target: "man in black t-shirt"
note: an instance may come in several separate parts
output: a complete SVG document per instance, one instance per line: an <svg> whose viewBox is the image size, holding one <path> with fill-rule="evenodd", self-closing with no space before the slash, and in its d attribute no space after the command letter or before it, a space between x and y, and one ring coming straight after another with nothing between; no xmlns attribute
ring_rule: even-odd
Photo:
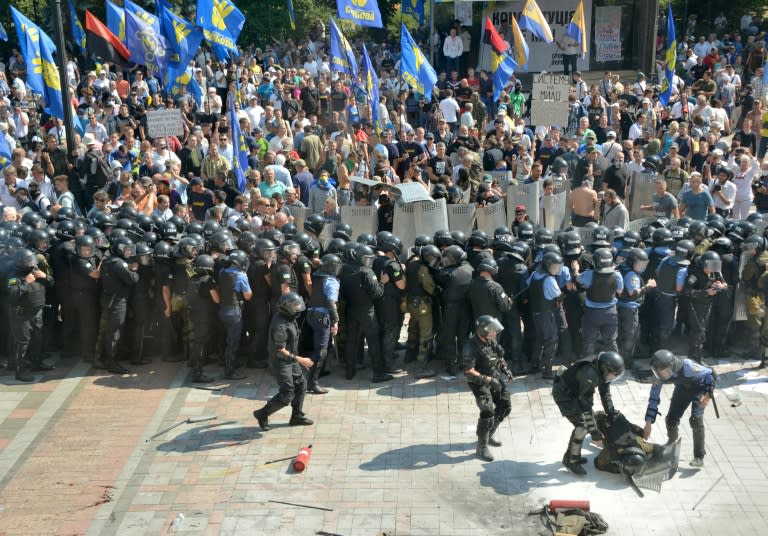
<svg viewBox="0 0 768 536"><path fill-rule="evenodd" d="M188 203L195 221L204 222L207 210L215 205L214 195L210 190L206 189L203 185L202 179L195 177L189 182Z"/></svg>

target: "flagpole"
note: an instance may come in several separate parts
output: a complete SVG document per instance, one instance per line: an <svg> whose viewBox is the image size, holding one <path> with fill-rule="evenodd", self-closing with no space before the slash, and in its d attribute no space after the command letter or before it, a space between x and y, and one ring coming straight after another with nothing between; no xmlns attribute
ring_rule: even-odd
<svg viewBox="0 0 768 536"><path fill-rule="evenodd" d="M57 51L56 58L58 66L62 97L62 105L64 117L65 136L68 143L66 149L67 155L74 149L73 142L74 138L73 133L73 126L72 107L66 69L66 52L63 27L61 5L61 0L55 0L53 8L55 36Z"/></svg>
<svg viewBox="0 0 768 536"><path fill-rule="evenodd" d="M431 62L433 66L436 65L436 55L437 53L435 45L434 47L435 25L435 0L429 0L430 4L430 32L429 41L428 45L431 52Z"/></svg>

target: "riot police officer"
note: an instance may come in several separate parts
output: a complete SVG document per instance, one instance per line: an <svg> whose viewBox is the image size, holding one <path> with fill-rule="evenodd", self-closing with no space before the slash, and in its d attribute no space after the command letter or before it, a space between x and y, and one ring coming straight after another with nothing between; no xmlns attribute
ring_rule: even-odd
<svg viewBox="0 0 768 536"><path fill-rule="evenodd" d="M722 264L719 254L714 251L706 251L696 259L688 270L683 289L683 293L690 298L688 302L690 327L688 357L703 364L703 349L713 298L719 292L726 291L727 285L722 278Z"/></svg>
<svg viewBox="0 0 768 536"><path fill-rule="evenodd" d="M655 334L653 347L657 349L667 345L674 325L675 309L678 293L682 291L691 257L695 247L691 240L682 240L675 247L674 254L662 260L656 271L657 291L655 298Z"/></svg>
<svg viewBox="0 0 768 536"><path fill-rule="evenodd" d="M219 312L219 318L226 330L226 345L224 354L225 378L233 380L245 379L246 375L238 368L239 345L242 333L242 312L243 302L251 299L253 294L246 274L249 263L249 259L246 253L241 250L233 250L228 257L228 267L222 269L218 275L217 285L220 297Z"/></svg>
<svg viewBox="0 0 768 536"><path fill-rule="evenodd" d="M151 325L152 317L150 312L154 310L153 300L151 296L154 276L154 269L152 265L152 249L147 243L141 242L136 245L136 257L138 265L138 283L132 287L132 291L129 300L129 310L132 314L132 344L134 354L131 363L137 365L152 363L150 358L145 357L144 346L144 339Z"/></svg>
<svg viewBox="0 0 768 536"><path fill-rule="evenodd" d="M406 286L405 272L398 258L402 253L402 242L396 236L389 236L378 243L377 247L384 255L379 256L374 260L373 267L374 272L381 281L385 273L389 278L384 287L383 296L374 303L381 334L381 352L387 369L392 372L400 372L401 370L395 361L395 353L403 322L403 314L401 310L401 306Z"/></svg>
<svg viewBox="0 0 768 536"><path fill-rule="evenodd" d="M498 265L494 259L483 257L477 266L478 275L471 282L468 293L473 315L475 319L485 315L490 315L500 321L511 306L511 299L505 292L503 287L492 278L498 276Z"/></svg>
<svg viewBox="0 0 768 536"><path fill-rule="evenodd" d="M9 322L10 331L13 338L13 353L11 357L15 359L16 379L23 382L35 382L35 377L31 374L31 370L52 370L52 366L41 361L43 321L42 311L45 304L45 290L53 286L53 279L39 269L37 255L28 249L19 249L13 253L13 269L7 279Z"/></svg>
<svg viewBox="0 0 768 536"><path fill-rule="evenodd" d="M586 289L585 311L582 319L583 353L585 357L593 356L596 352L595 348L599 336L602 336L604 346L610 351L617 352L618 316L616 308L617 296L621 294L624 288L624 282L622 276L615 271L612 254L608 248L599 248L592 253L594 269L588 270L579 275L578 281Z"/></svg>
<svg viewBox="0 0 768 536"><path fill-rule="evenodd" d="M472 268L466 260L466 255L459 245L453 245L446 248L442 253L442 269L438 272L437 279L441 292L442 324L438 340L437 353L445 359L449 375L455 375L458 369L460 353L469 336L470 324L467 295L472 279Z"/></svg>
<svg viewBox="0 0 768 536"><path fill-rule="evenodd" d="M562 293L558 285L556 278L561 272L563 265L562 257L554 252L548 252L543 255L541 263L536 270L532 272L527 281L529 302L535 334L531 359L532 365L538 365L544 379L552 379L552 361L557 350L558 334L557 322L555 315L559 313L559 303Z"/></svg>
<svg viewBox="0 0 768 536"><path fill-rule="evenodd" d="M299 330L296 318L306 308L303 300L296 292L289 292L279 297L275 305L275 313L270 323L268 347L270 371L277 381L279 392L264 406L253 413L263 431L271 430L268 419L270 415L289 405L293 406L289 425L294 426L312 425L313 421L307 418L303 411L303 403L306 391L306 384L302 368L309 370L314 363L311 359L297 355L299 336Z"/></svg>
<svg viewBox="0 0 768 536"><path fill-rule="evenodd" d="M375 254L370 246L359 244L350 252L354 264L352 270L341 274L341 288L346 304L346 322L348 335L345 349L346 375L347 379L352 379L356 372L357 353L362 350L363 340L367 341L369 356L373 370L373 383L390 381L393 377L384 371L384 362L381 354L379 325L375 317L374 302L383 295L384 286L389 280L388 274L384 273L380 282L371 269Z"/></svg>
<svg viewBox="0 0 768 536"><path fill-rule="evenodd" d="M277 247L277 261L272 263L270 269L270 280L272 303L276 304L277 300L283 295L292 292L299 293L299 281L296 272L293 268L299 257L300 253L300 249L297 243L292 241L285 241Z"/></svg>
<svg viewBox="0 0 768 536"><path fill-rule="evenodd" d="M645 417L644 438L649 439L653 425L659 413L658 409L663 384L671 384L675 385L669 408L665 419L668 441L670 444L679 438L679 423L687 408L691 406L691 415L689 421L693 435L693 459L690 465L694 467L702 467L705 454L705 432L703 420L704 410L711 399L715 383L713 370L686 358L679 358L667 349L660 349L651 358L651 368L656 380L651 389Z"/></svg>
<svg viewBox="0 0 768 536"><path fill-rule="evenodd" d="M741 277L747 297L746 304L748 339L749 346L748 354L752 356L757 354L760 348L759 337L763 320L761 320L761 310L764 305L763 297L758 284L760 277L766 270L766 264L768 264L768 253L765 246L765 239L758 235L753 235L746 238L741 246L743 256L748 256L741 272Z"/></svg>
<svg viewBox="0 0 768 536"><path fill-rule="evenodd" d="M648 254L641 248L632 248L625 252L625 259L618 269L623 279L624 289L623 293L619 296L617 305L618 321L618 339L621 353L624 357L626 369L632 369L639 329L639 311L647 292L656 287L656 282L652 279L645 283L642 275L646 270L649 259Z"/></svg>
<svg viewBox="0 0 768 536"><path fill-rule="evenodd" d="M438 291L430 269L436 269L441 259L441 253L435 245L425 245L420 247L418 254L411 257L406 265L406 309L410 316L406 346L406 354L417 361L416 369L414 375L417 379L421 379L435 376L436 372L428 366L429 348L433 338L433 323L432 298Z"/></svg>
<svg viewBox="0 0 768 536"><path fill-rule="evenodd" d="M574 425L567 449L563 457L563 465L576 475L582 476L587 473L583 466L586 461L581 455L582 443L588 432L596 443L603 439L597 428L593 410L595 388L599 392L603 408L611 419L617 413L613 405L610 390L610 383L622 376L625 370L623 359L617 352L602 352L596 357L587 358L577 361L555 380L552 393L562 415Z"/></svg>
<svg viewBox="0 0 768 536"><path fill-rule="evenodd" d="M268 331L271 315L271 267L275 258L276 246L271 240L260 238L254 242L252 250L252 257L247 274L253 297L245 305L245 317L246 327L250 337L250 345L246 365L252 368L266 368L268 364L268 357L266 353Z"/></svg>
<svg viewBox="0 0 768 536"><path fill-rule="evenodd" d="M327 357L332 337L336 335L338 331L339 315L337 306L338 302L340 285L338 277L343 261L335 254L325 254L321 260L320 268L312 275L312 294L309 300L306 319L312 330L313 338L312 365L307 374L307 391L314 394L325 394L329 392L318 383L319 376Z"/></svg>
<svg viewBox="0 0 768 536"><path fill-rule="evenodd" d="M526 263L530 250L527 244L521 241L510 244L505 241L497 240L494 244L494 249L498 259L498 279L506 294L511 297L521 296L524 291L528 270ZM523 333L521 327L524 311L520 303L524 300L512 298L509 309L502 318L504 329L502 336L502 342L506 355L512 359L513 374L522 374L526 372L528 367L527 358L523 351Z"/></svg>
<svg viewBox="0 0 768 536"><path fill-rule="evenodd" d="M102 315L99 332L100 350L104 367L110 372L117 374L126 374L131 372L120 364L117 357L117 349L123 327L127 314L128 300L134 287L139 281L138 266L135 256L136 248L132 240L125 238L119 238L112 244L112 255L102 263L101 272L102 291L101 300Z"/></svg>
<svg viewBox="0 0 768 536"><path fill-rule="evenodd" d="M98 290L100 275L100 261L93 238L87 235L76 237L75 243L76 255L70 259L71 288L72 292L70 321L76 325L81 354L86 361L93 362L96 348L96 331L94 327L99 325L99 299ZM66 329L65 331L72 332L76 331Z"/></svg>
<svg viewBox="0 0 768 536"><path fill-rule="evenodd" d="M213 276L215 261L211 256L204 254L196 257L194 261L194 274L189 280L186 295L190 318L194 328L191 334L192 341L189 365L192 371L191 381L197 383L208 383L214 379L203 372L205 351L211 335L210 320L214 306L220 302L220 297Z"/></svg>
<svg viewBox="0 0 768 536"><path fill-rule="evenodd" d="M60 312L62 319L62 328L60 337L62 357L71 355L75 349L72 345L74 338L71 330L73 323L71 310L72 294L70 271L70 260L76 257L75 248L75 226L74 222L67 220L58 223L56 230L56 241L50 251L50 263L55 276L53 289L60 307Z"/></svg>
<svg viewBox="0 0 768 536"><path fill-rule="evenodd" d="M464 345L461 358L461 367L480 411L476 432L478 437L476 456L485 461L495 460L487 446L501 446L500 442L493 437L500 424L511 412L511 404L510 395L502 379L502 373L510 380L511 376L504 360L504 350L496 340L497 335L504 329L498 318L488 315L482 315L475 322L475 333Z"/></svg>
<svg viewBox="0 0 768 536"><path fill-rule="evenodd" d="M739 261L733 250L733 244L729 238L720 236L713 240L710 249L718 253L721 259L723 280L727 285L726 289L717 293L713 299L709 323L707 331L707 347L711 349L711 356L718 358L725 355L729 330L733 320L733 301L734 289L738 281Z"/></svg>

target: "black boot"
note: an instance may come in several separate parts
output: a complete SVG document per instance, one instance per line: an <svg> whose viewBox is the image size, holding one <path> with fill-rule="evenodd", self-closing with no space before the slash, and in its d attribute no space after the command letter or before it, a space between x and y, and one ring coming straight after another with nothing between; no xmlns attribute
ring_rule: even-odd
<svg viewBox="0 0 768 536"><path fill-rule="evenodd" d="M477 426L477 431L478 441L476 449L476 457L488 462L494 461L494 457L488 448L488 441L491 427L493 426L494 418L479 418Z"/></svg>
<svg viewBox="0 0 768 536"><path fill-rule="evenodd" d="M304 415L304 414L301 410L294 408L291 417L289 421L289 426L307 426L312 425L315 423Z"/></svg>
<svg viewBox="0 0 768 536"><path fill-rule="evenodd" d="M271 430L268 420L269 416L279 410L280 406L276 405L270 400L266 405L259 409L254 411L253 415L257 420L260 426L263 431L267 431Z"/></svg>
<svg viewBox="0 0 768 536"><path fill-rule="evenodd" d="M571 438L568 448L563 458L563 463L567 469L578 476L582 476L586 475L586 471L582 464L586 463L586 459L582 462L583 457L581 455L582 441L575 440Z"/></svg>
<svg viewBox="0 0 768 536"><path fill-rule="evenodd" d="M495 433L502 421L498 418L494 418L493 424L489 431L488 442L489 445L495 447L502 447L502 442L494 438Z"/></svg>
<svg viewBox="0 0 768 536"><path fill-rule="evenodd" d="M322 361L321 361L314 364L312 368L308 373L308 383L307 392L320 395L328 393L328 390L322 387L318 382L319 375L322 364Z"/></svg>

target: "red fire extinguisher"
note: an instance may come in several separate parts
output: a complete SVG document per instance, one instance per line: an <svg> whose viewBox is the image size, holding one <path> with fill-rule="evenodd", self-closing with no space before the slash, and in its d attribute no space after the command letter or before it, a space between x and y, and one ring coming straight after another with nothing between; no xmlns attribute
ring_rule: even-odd
<svg viewBox="0 0 768 536"><path fill-rule="evenodd" d="M570 509L579 509L587 512L590 511L590 502L587 500L550 500L548 507L550 514L555 514L557 510Z"/></svg>
<svg viewBox="0 0 768 536"><path fill-rule="evenodd" d="M301 448L293 463L293 467L296 472L303 472L308 464L310 458L312 453L312 445L310 445Z"/></svg>

